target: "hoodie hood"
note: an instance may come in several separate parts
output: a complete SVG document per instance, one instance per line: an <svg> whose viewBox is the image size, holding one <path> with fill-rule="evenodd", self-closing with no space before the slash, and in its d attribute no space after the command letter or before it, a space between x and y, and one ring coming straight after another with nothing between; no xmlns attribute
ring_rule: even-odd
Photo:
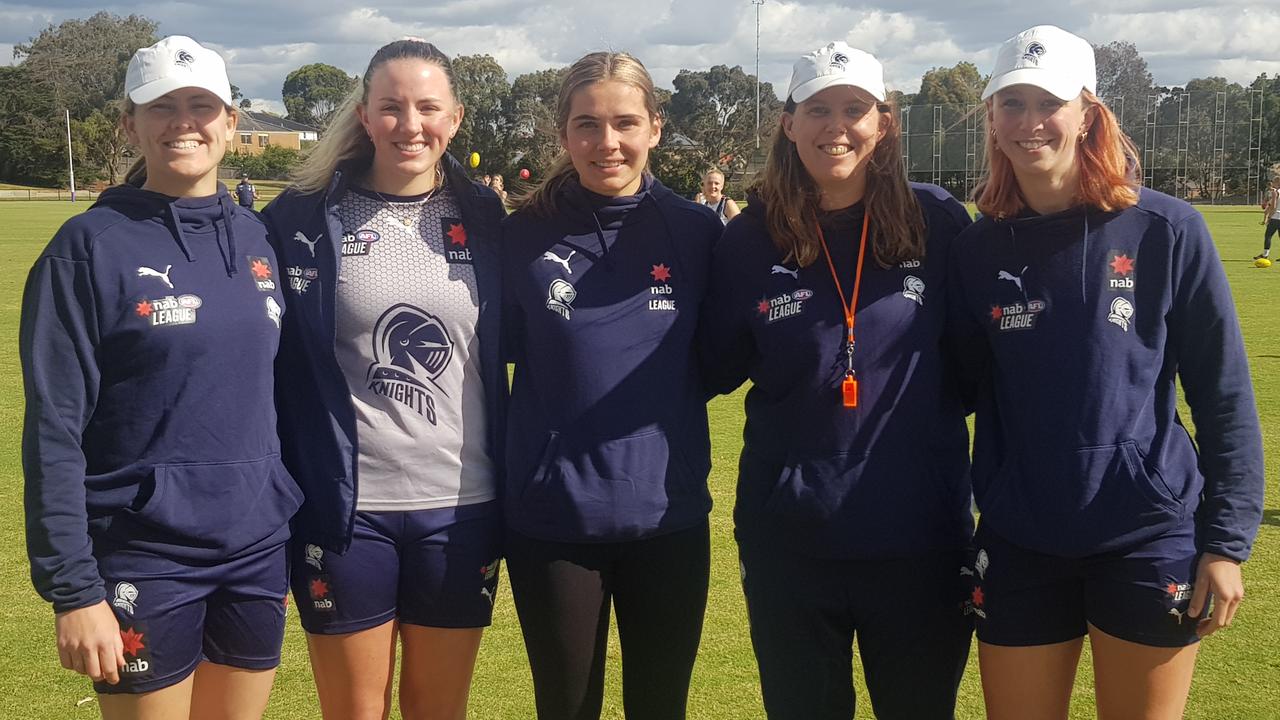
<svg viewBox="0 0 1280 720"><path fill-rule="evenodd" d="M592 229L615 230L621 227L626 221L630 213L648 199L658 184L652 175L647 173L642 176L642 183L636 194L616 197L597 194L586 189L576 180L564 183L559 194L563 202L558 205L566 215Z"/></svg>
<svg viewBox="0 0 1280 720"><path fill-rule="evenodd" d="M134 220L157 219L168 228L175 242L188 261L195 261L197 254L193 245L203 247L204 236L212 236L223 261L228 276L234 276L237 272L235 265L236 247L233 218L235 206L225 186L219 182L217 193L211 196L199 197L173 197L127 184L112 187L103 192L92 207L108 207Z"/></svg>

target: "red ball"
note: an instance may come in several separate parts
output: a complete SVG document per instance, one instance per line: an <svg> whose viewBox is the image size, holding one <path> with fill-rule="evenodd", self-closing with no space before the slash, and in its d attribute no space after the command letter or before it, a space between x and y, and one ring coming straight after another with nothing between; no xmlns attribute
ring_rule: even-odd
<svg viewBox="0 0 1280 720"><path fill-rule="evenodd" d="M524 168L519 171L519 178L526 180L530 178L531 174L527 168Z"/></svg>

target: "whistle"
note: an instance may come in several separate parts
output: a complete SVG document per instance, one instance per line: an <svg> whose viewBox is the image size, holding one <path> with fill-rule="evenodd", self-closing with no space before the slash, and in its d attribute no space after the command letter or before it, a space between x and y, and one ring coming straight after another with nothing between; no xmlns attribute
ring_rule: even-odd
<svg viewBox="0 0 1280 720"><path fill-rule="evenodd" d="M856 408L858 403L858 381L852 377L846 377L842 383L842 390L843 406L847 408Z"/></svg>

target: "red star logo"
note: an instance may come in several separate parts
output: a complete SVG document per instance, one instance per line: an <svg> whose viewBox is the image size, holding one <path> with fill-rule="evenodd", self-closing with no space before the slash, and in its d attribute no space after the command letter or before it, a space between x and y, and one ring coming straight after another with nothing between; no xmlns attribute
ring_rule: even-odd
<svg viewBox="0 0 1280 720"><path fill-rule="evenodd" d="M997 321L1002 318L1003 314L1001 307L997 306L992 306L990 314L992 320Z"/></svg>
<svg viewBox="0 0 1280 720"><path fill-rule="evenodd" d="M671 274L670 269L664 264L660 264L652 266L651 275L654 281L659 282L666 282L670 280Z"/></svg>
<svg viewBox="0 0 1280 720"><path fill-rule="evenodd" d="M757 311L761 314L766 314L769 310L769 302L765 299L761 299L757 304Z"/></svg>
<svg viewBox="0 0 1280 720"><path fill-rule="evenodd" d="M152 306L149 300L143 300L138 303L135 309L136 314L141 317L149 317L152 312Z"/></svg>
<svg viewBox="0 0 1280 720"><path fill-rule="evenodd" d="M480 568L480 575L487 575L490 571L491 566L485 565Z"/></svg>
<svg viewBox="0 0 1280 720"><path fill-rule="evenodd" d="M121 631L121 636L124 654L137 657L139 652L145 649L144 638L144 634L135 632L133 628Z"/></svg>
<svg viewBox="0 0 1280 720"><path fill-rule="evenodd" d="M1123 254L1116 256L1110 264L1110 266L1117 275L1126 276L1134 270L1134 260Z"/></svg>
<svg viewBox="0 0 1280 720"><path fill-rule="evenodd" d="M465 229L461 223L451 224L447 234L449 236L451 244L466 247L467 237Z"/></svg>
<svg viewBox="0 0 1280 720"><path fill-rule="evenodd" d="M325 597L329 594L329 586L323 579L315 578L310 581L309 589L310 594L313 599L321 599Z"/></svg>
<svg viewBox="0 0 1280 720"><path fill-rule="evenodd" d="M1166 590L1167 594L1171 596L1176 596L1178 592L1178 586L1172 582L1167 585Z"/></svg>
<svg viewBox="0 0 1280 720"><path fill-rule="evenodd" d="M980 586L975 586L972 592L971 598L974 605L980 607L984 605L985 597L983 590Z"/></svg>
<svg viewBox="0 0 1280 720"><path fill-rule="evenodd" d="M259 280L269 278L272 273L271 269L268 264L265 263L260 260L255 259L251 264L250 269L255 278Z"/></svg>

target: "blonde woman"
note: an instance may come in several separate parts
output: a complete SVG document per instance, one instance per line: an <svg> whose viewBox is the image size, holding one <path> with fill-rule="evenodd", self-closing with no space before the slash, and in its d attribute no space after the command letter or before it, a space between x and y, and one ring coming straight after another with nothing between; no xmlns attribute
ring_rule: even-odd
<svg viewBox="0 0 1280 720"><path fill-rule="evenodd" d="M491 190L473 182L446 150L463 117L448 58L430 43L409 38L379 48L352 94L299 174L296 186L266 208L287 277L289 309L279 361L281 430L287 463L308 494L297 522L291 562L293 592L308 642L321 707L326 718L386 718L397 657L401 655L399 705L405 717L462 719L465 713L472 672L484 627L490 623L498 570L501 521L496 501L506 374L498 352L498 223L505 213Z"/></svg>
<svg viewBox="0 0 1280 720"><path fill-rule="evenodd" d="M731 219L739 214L740 210L736 202L731 198L723 194L725 178L722 172L713 168L705 173L702 179L701 190L694 200L710 208L716 213L723 223L727 223Z"/></svg>
<svg viewBox="0 0 1280 720"><path fill-rule="evenodd" d="M723 227L709 210L676 196L648 173L648 153L659 142L662 125L653 83L640 61L624 53L598 52L577 60L560 86L556 118L564 154L503 225L504 335L516 367L512 390L505 491L508 570L532 669L539 717L548 720L599 718L611 605L616 613L622 650L623 702L628 719L682 719L700 638L709 574L709 441L705 399L694 362L693 339L712 246Z"/></svg>

